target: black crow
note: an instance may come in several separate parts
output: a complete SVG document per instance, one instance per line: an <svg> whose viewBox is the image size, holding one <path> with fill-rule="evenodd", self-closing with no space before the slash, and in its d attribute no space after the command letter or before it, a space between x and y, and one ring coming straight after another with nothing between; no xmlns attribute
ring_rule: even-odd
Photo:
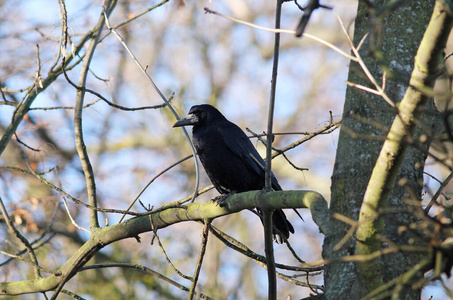
<svg viewBox="0 0 453 300"><path fill-rule="evenodd" d="M203 105L196 105L191 108L187 117L176 122L172 127L177 127L189 125L193 125L193 142L198 155L203 166L210 179L218 192L222 194L239 193L254 190L260 190L264 188L265 182L265 163L264 161L246 135L239 127L225 118L217 109L210 105L205 104ZM281 209L276 209L273 214L273 225L277 230L274 229L274 240L278 243L283 243L289 236L290 232L294 234L294 229ZM273 173L272 174L272 188L275 190L282 190L282 189Z"/></svg>

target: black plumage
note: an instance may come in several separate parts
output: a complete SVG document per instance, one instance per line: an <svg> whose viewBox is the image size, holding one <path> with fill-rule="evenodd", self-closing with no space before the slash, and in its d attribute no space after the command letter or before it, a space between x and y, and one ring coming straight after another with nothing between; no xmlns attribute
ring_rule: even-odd
<svg viewBox="0 0 453 300"><path fill-rule="evenodd" d="M210 105L205 104L203 105L196 105L191 108L187 117L175 123L173 127L177 127L189 125L193 125L193 142L201 162L205 170L216 189L222 194L237 193L253 190L260 190L264 188L265 179L264 161L246 135L239 127L225 118L217 109ZM294 234L294 229L281 209L276 209L273 214L273 225L278 231L274 229L274 240L278 243L283 243L289 236L290 232ZM282 189L273 173L272 174L272 188L275 190L282 190Z"/></svg>

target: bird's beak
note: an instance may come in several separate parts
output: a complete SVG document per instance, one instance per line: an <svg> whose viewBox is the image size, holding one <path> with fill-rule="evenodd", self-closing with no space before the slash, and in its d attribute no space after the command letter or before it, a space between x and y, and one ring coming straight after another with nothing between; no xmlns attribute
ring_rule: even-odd
<svg viewBox="0 0 453 300"><path fill-rule="evenodd" d="M173 127L180 127L188 125L195 125L199 120L197 116L193 114L189 114L188 116L182 119L181 119L174 124Z"/></svg>

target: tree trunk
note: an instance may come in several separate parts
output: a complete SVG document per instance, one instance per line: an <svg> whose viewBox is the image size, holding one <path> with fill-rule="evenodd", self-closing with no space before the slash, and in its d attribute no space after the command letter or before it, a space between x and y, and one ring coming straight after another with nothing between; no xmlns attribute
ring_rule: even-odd
<svg viewBox="0 0 453 300"><path fill-rule="evenodd" d="M373 169L390 126L395 117L395 109L385 102L381 97L350 86L347 90L342 123L332 180L331 195L331 217L329 223L329 231L324 241L323 254L324 259L333 259L356 254L356 240L351 237L337 252L333 249L347 233L351 226L335 218L333 214L339 214L357 221L365 192ZM354 45L358 45L367 32L368 36L359 50L364 62L378 83L382 84L383 70L386 74L385 91L391 100L398 103L404 96L414 64L414 58L432 13L435 1L406 1L398 7L389 7L388 1L374 1L374 8L368 7L365 1L359 1L358 12L355 24ZM423 168L430 142L429 138L416 149L412 146L407 152L394 187L387 204L389 209L408 207L406 199L419 200L421 196L423 179ZM357 275L355 263L332 262L326 265L325 275L326 299L358 299L370 292L366 282ZM382 256L381 266L376 271L376 276L382 277L384 283L399 276L416 264L419 260L419 255L397 254ZM384 238L398 245L407 245L411 239L417 238L406 233L398 234L398 227L409 224L416 220L410 213L388 213L384 215L385 232L381 233ZM440 126L440 119L431 99L420 118L424 128L434 131ZM375 89L357 63L351 63L348 81ZM420 290L408 289L399 295L404 299L420 299ZM417 129L415 135L416 139L422 132ZM382 249L387 246L382 242Z"/></svg>

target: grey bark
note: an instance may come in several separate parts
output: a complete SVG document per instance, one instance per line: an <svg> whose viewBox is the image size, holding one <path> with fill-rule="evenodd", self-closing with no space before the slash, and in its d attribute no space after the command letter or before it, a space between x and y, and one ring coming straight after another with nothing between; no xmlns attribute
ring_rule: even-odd
<svg viewBox="0 0 453 300"><path fill-rule="evenodd" d="M358 220L358 215L367 184L383 143L379 137L385 138L389 127L395 116L395 111L378 96L350 87L347 91L335 164L332 177L331 198L331 214L338 213L354 220ZM378 82L382 80L383 70L387 71L386 93L395 102L399 102L405 93L414 63L414 58L434 7L434 1L406 1L398 7L379 15L387 1L375 1L375 9L370 9L363 1L359 1L358 12L355 24L354 45L357 45L367 32L369 35L362 47L360 53L369 69ZM413 147L408 151L398 177L408 179L404 185L396 184L389 200L389 208L406 208L406 199L420 198L423 179L423 169L430 140L421 145L417 149ZM357 299L367 293L356 273L354 263L337 263L327 264L325 272L326 299ZM350 226L331 217L329 221L329 230L324 242L323 258L332 259L354 254L356 241L352 238L338 251L333 251L333 247L344 237ZM375 271L387 282L403 273L420 260L417 255L393 254L384 257L382 268ZM398 227L416 221L410 213L390 214L385 217L386 232L382 235L396 244L407 244L410 238L409 234L397 234ZM422 127L430 132L422 132L431 138L440 125L440 118L431 100L421 118ZM357 63L351 63L348 81L367 86L372 87ZM420 291L407 289L404 294L404 299L416 299L420 297ZM417 136L423 131L418 130Z"/></svg>

